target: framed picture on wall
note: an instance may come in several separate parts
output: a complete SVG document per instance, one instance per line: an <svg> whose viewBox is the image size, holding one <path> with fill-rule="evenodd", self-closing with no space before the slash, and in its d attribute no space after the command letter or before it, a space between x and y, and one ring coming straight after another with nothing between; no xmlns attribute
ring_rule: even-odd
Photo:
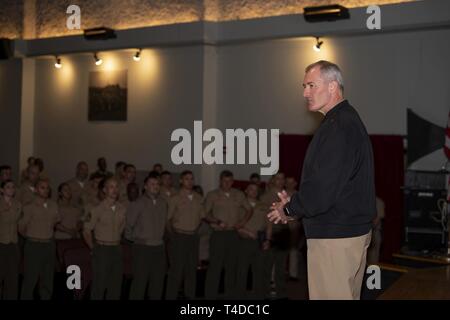
<svg viewBox="0 0 450 320"><path fill-rule="evenodd" d="M115 70L113 71L94 71L89 73L89 92L88 115L88 121L127 121L127 70Z"/></svg>

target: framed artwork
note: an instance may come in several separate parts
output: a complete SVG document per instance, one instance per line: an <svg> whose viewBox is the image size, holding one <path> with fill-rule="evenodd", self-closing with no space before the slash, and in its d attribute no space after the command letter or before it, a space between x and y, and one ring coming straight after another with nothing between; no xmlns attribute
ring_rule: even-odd
<svg viewBox="0 0 450 320"><path fill-rule="evenodd" d="M127 70L115 70L113 71L94 71L89 73L89 92L88 115L88 121L127 121Z"/></svg>

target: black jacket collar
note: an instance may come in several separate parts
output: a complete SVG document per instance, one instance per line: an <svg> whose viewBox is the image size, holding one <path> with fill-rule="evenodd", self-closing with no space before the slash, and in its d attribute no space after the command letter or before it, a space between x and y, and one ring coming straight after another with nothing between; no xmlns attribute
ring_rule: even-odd
<svg viewBox="0 0 450 320"><path fill-rule="evenodd" d="M328 112L326 113L325 118L326 119L331 117L335 114L339 112L342 108L349 105L348 100L345 99L339 103Z"/></svg>

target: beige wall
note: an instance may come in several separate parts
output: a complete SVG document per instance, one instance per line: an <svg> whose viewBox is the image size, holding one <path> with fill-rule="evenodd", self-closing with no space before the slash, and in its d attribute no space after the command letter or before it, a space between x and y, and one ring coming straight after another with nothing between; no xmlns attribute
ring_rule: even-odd
<svg viewBox="0 0 450 320"><path fill-rule="evenodd" d="M202 119L202 47L184 47L183 48L149 49L142 52L142 60L138 63L133 61L131 52L115 52L102 54L104 63L100 68L94 65L92 55L83 55L63 56L63 69L57 70L53 65L54 61L50 59L38 59L36 63L36 91L35 154L45 159L46 167L54 185L73 176L76 163L82 159L88 161L91 170L95 169L96 159L100 156L106 156L110 170L114 170L114 162L121 160L135 164L138 169L150 169L155 162L162 162L168 170L179 171L183 169L171 165L170 156L171 144L170 135L173 130L181 127L192 128L194 120ZM88 82L89 72L100 69L128 69L128 122L88 122ZM191 167L196 172L200 172L198 167Z"/></svg>

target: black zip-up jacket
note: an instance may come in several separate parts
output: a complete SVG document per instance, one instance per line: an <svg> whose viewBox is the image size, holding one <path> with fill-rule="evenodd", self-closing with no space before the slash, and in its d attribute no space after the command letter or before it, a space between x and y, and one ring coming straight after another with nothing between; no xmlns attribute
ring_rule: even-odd
<svg viewBox="0 0 450 320"><path fill-rule="evenodd" d="M368 233L371 229L373 220L376 214L373 155L371 143L365 127L356 111L345 99L329 111L315 133L306 153L299 191L292 196L290 201L287 205L287 209L298 218L303 218L305 233L307 238L344 238L361 236Z"/></svg>

